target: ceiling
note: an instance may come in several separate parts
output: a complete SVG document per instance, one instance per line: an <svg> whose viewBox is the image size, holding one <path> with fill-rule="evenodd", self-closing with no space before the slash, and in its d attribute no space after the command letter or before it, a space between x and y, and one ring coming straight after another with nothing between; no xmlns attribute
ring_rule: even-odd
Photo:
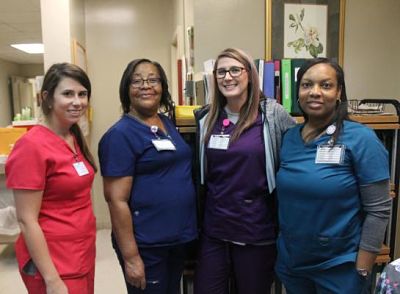
<svg viewBox="0 0 400 294"><path fill-rule="evenodd" d="M10 44L21 43L42 43L41 19L40 8L40 0L0 0L0 59L20 64L34 64L43 63L43 54L29 54L16 49L10 46Z"/></svg>

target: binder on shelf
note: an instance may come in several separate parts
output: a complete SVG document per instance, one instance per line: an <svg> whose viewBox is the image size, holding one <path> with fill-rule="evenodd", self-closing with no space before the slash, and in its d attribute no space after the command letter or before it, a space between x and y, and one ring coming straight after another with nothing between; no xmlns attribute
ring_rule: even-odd
<svg viewBox="0 0 400 294"><path fill-rule="evenodd" d="M258 73L259 78L260 90L263 91L263 83L264 77L263 79L264 71L264 60L262 59L255 59L254 62L256 66Z"/></svg>
<svg viewBox="0 0 400 294"><path fill-rule="evenodd" d="M184 104L183 95L183 90L182 67L182 61L183 60L179 59L177 61L177 66L178 88L178 105L182 105Z"/></svg>
<svg viewBox="0 0 400 294"><path fill-rule="evenodd" d="M282 59L281 62L281 74L282 96L282 105L285 109L286 111L290 113L292 109L292 101L291 94L292 89L291 80L292 82L291 73L291 59Z"/></svg>
<svg viewBox="0 0 400 294"><path fill-rule="evenodd" d="M205 105L206 101L205 96L205 90L204 81L202 80L196 80L195 83L195 105Z"/></svg>
<svg viewBox="0 0 400 294"><path fill-rule="evenodd" d="M282 103L281 94L281 75L280 71L281 67L281 63L280 60L276 59L278 60L274 60L274 86L275 90L274 91L275 95L275 99L276 99L278 103Z"/></svg>
<svg viewBox="0 0 400 294"><path fill-rule="evenodd" d="M302 113L299 107L297 100L298 100L297 85L297 72L306 61L308 59L292 59L291 62L291 75L292 79L291 86L292 91L291 92L292 103L291 108L291 114L297 115L301 115Z"/></svg>
<svg viewBox="0 0 400 294"><path fill-rule="evenodd" d="M272 61L265 61L264 65L263 82L263 92L266 97L275 99L275 81L274 62Z"/></svg>

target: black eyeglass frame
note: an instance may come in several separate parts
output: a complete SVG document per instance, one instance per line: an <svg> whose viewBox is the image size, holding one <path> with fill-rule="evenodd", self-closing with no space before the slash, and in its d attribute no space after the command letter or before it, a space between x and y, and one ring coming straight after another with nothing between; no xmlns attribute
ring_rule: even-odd
<svg viewBox="0 0 400 294"><path fill-rule="evenodd" d="M161 84L161 78L155 77L150 77L152 78L144 79L140 78L136 79L132 79L130 83L130 85L134 88L139 88L143 86L144 86L145 81L151 87L155 87ZM137 84L133 83L136 82L137 82ZM139 83L140 80L140 85Z"/></svg>
<svg viewBox="0 0 400 294"><path fill-rule="evenodd" d="M223 79L226 77L226 73L229 72L230 76L234 78L242 75L243 71L247 71L247 69L245 67L233 66L228 69L224 69L222 68L214 70L214 74L217 79ZM240 69L240 72L237 74L232 74L232 70L238 70L236 69ZM221 75L222 71L224 72L223 75Z"/></svg>

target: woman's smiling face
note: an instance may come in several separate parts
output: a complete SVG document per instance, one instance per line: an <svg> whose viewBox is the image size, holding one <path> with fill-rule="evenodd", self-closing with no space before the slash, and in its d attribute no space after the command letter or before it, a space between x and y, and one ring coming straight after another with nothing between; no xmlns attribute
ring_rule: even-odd
<svg viewBox="0 0 400 294"><path fill-rule="evenodd" d="M218 78L217 74L217 81L218 87L223 96L228 100L231 99L242 99L245 101L247 100L249 79L248 73L245 67L242 63L235 59L226 57L222 57L217 61L218 65L216 71L221 70L226 70L224 78ZM240 75L233 77L229 71L232 69L236 70L240 69L241 71Z"/></svg>
<svg viewBox="0 0 400 294"><path fill-rule="evenodd" d="M334 68L328 64L320 63L309 68L304 74L300 82L299 91L299 100L300 106L310 119L329 120L335 113L338 103L340 102L341 90L338 86L337 74Z"/></svg>

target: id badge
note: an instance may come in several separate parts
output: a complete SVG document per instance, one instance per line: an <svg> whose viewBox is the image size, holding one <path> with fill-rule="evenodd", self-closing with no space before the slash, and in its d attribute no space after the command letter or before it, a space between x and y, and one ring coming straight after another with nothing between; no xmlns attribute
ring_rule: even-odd
<svg viewBox="0 0 400 294"><path fill-rule="evenodd" d="M213 149L223 150L227 150L229 145L230 137L230 135L222 134L218 135L214 134L215 135L211 135L208 146L208 148Z"/></svg>
<svg viewBox="0 0 400 294"><path fill-rule="evenodd" d="M332 146L328 145L320 145L317 147L317 151L315 161L316 164L339 164L337 165L343 164L345 151L345 146L343 145L336 145Z"/></svg>
<svg viewBox="0 0 400 294"><path fill-rule="evenodd" d="M176 149L175 145L170 141L172 140L164 139L153 139L152 142L157 151L175 151Z"/></svg>
<svg viewBox="0 0 400 294"><path fill-rule="evenodd" d="M83 176L89 174L89 172L85 165L82 161L78 162L73 163L73 167L74 167L76 171L79 176Z"/></svg>

